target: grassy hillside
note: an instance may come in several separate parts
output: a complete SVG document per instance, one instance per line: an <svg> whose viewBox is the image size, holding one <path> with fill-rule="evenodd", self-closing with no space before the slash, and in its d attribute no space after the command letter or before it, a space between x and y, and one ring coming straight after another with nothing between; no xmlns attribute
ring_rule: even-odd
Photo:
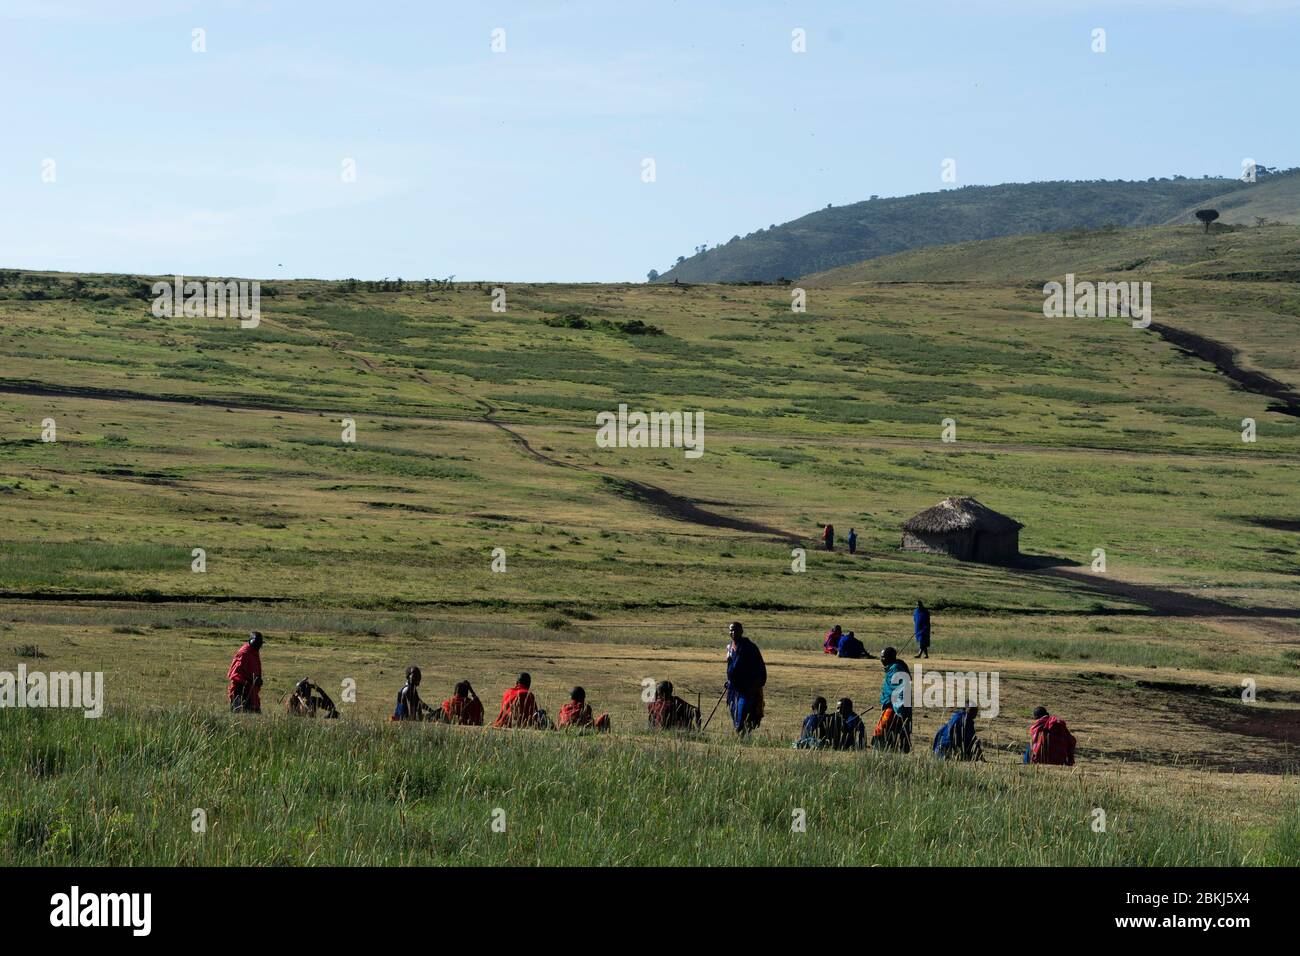
<svg viewBox="0 0 1300 956"><path fill-rule="evenodd" d="M1153 322L1168 324L1230 347L1243 368L1261 371L1294 391L1300 388L1300 355L1295 347L1296 317L1300 315L1300 227L1281 225L1254 227L1216 225L1207 235L1199 224L1131 230L1072 231L1039 236L1009 237L915 251L867 261L805 278L800 283L812 287L871 287L876 283L963 283L975 287L1026 283L1026 297L1036 294L1041 308L1041 284L1074 273L1078 279L1122 281L1142 280L1152 282Z"/></svg>
<svg viewBox="0 0 1300 956"><path fill-rule="evenodd" d="M973 862L1275 861L1295 852L1281 807L1294 805L1300 682L1296 483L1300 422L1161 338L1117 320L1044 320L1040 283L1020 277L947 282L941 269L920 282L850 282L809 289L808 312L792 313L787 288L509 285L506 313L493 312L491 287L279 282L265 288L260 328L205 318L155 319L140 277L3 273L0 307L0 669L103 670L110 713L100 720L0 711L0 857L18 862L491 860L941 862L969 848ZM1002 712L983 727L988 765L938 769L921 753L896 761L795 755L788 746L812 695L852 696L868 714L879 691L879 665L823 656L820 636L837 621L874 646L908 644L914 599L935 607L934 667L999 672ZM1170 233L1186 245L1176 265L1150 260L1127 272L1157 282L1160 321L1209 329L1276 377L1294 374L1297 283L1270 257L1293 233L1272 229ZM427 699L441 700L453 681L468 676L489 703L525 668L551 713L577 682L614 721L614 738L599 741L384 726L407 664L423 666ZM644 736L643 682L669 679L708 710L721 682L725 624L742 618L768 657L767 720L752 742L736 747L716 719L704 743L660 746ZM1024 522L1022 565L986 567L897 550L902 520L949 494L970 494ZM243 631L266 630L267 710L301 677L357 691L337 724L234 721L224 713L224 671ZM596 446L594 413L617 408L704 411L706 453ZM1080 739L1081 766L1073 774L1024 776L1017 765L1030 712L1040 703L1065 717ZM831 833L792 850L785 821L796 796ZM817 551L816 535L825 520L860 534L859 554ZM1117 233L1085 240L1098 263L1156 240ZM1112 842L1096 841L1085 819L1093 801L1120 807ZM509 793L513 837L493 843L483 806ZM188 811L215 806L209 843L191 843ZM946 714L934 707L916 715L917 738L927 741ZM273 796L292 827L265 833ZM1258 442L1240 441L1244 416L1258 420ZM944 418L957 421L957 442L941 441ZM1089 568L1098 547L1109 557L1104 575ZM357 442L342 442L342 419L356 422ZM1243 679L1259 688L1255 704L1240 700ZM793 549L806 548L806 571L792 570ZM492 571L493 549L504 549L507 571ZM46 419L56 422L57 442L40 440ZM577 806L603 821L584 829Z"/></svg>
<svg viewBox="0 0 1300 956"><path fill-rule="evenodd" d="M1038 235L1011 236L921 249L862 261L805 277L799 284L820 287L882 282L977 282L1006 283L1013 280L1058 281L1069 271L1079 276L1131 273L1145 280L1206 279L1222 280L1237 279L1300 283L1300 228L1293 226L1233 227L1216 224L1208 235L1199 223L1137 229L1072 230Z"/></svg>
<svg viewBox="0 0 1300 956"><path fill-rule="evenodd" d="M1190 221L1196 209L1202 206L1213 208L1220 212L1219 222L1226 224L1255 226L1262 218L1270 223L1300 225L1300 175L1290 174L1272 174L1262 177L1248 188L1229 191L1207 202L1187 207L1169 220L1172 225Z"/></svg>
<svg viewBox="0 0 1300 956"><path fill-rule="evenodd" d="M1233 179L1180 179L1137 182L1049 182L959 188L904 197L877 199L818 211L779 226L755 232L687 259L661 276L660 282L737 282L793 278L907 250L1006 236L1109 227L1137 227L1193 221L1192 211L1209 205L1220 210L1226 223L1254 223L1257 215L1276 221L1295 222L1300 216L1300 173L1267 175L1252 185Z"/></svg>

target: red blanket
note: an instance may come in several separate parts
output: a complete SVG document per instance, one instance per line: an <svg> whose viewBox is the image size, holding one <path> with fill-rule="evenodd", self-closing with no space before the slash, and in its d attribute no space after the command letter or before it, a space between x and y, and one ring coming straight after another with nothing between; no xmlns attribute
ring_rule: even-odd
<svg viewBox="0 0 1300 956"><path fill-rule="evenodd" d="M537 718L537 701L529 689L517 685L504 693L499 714L493 726L497 728L534 726Z"/></svg>
<svg viewBox="0 0 1300 956"><path fill-rule="evenodd" d="M477 726L481 726L484 721L484 713L481 701L456 695L442 702L442 712L445 720L450 723Z"/></svg>
<svg viewBox="0 0 1300 956"><path fill-rule="evenodd" d="M1030 742L1030 763L1073 766L1074 762L1076 739L1069 731L1065 722L1052 714L1033 720L1029 730Z"/></svg>
<svg viewBox="0 0 1300 956"><path fill-rule="evenodd" d="M254 712L260 712L260 689L254 680L262 675L262 670L259 650L246 643L235 654L229 669L227 677L229 682L228 699L232 704L237 697L243 697Z"/></svg>

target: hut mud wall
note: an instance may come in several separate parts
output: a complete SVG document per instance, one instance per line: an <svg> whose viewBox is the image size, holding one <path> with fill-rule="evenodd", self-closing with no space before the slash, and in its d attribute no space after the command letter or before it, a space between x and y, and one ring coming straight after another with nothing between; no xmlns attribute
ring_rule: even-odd
<svg viewBox="0 0 1300 956"><path fill-rule="evenodd" d="M1002 563L1013 562L1019 556L1018 531L1013 530L1008 532L988 533L978 533L973 543L972 552L975 561L990 563Z"/></svg>
<svg viewBox="0 0 1300 956"><path fill-rule="evenodd" d="M963 560L968 560L973 556L974 534L970 532L938 532L934 533L914 532L904 532L902 539L902 549L948 555Z"/></svg>

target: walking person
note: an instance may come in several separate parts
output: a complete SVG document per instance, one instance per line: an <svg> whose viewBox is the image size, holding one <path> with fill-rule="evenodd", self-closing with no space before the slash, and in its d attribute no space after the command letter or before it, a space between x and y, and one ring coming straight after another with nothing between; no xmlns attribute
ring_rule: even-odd
<svg viewBox="0 0 1300 956"><path fill-rule="evenodd" d="M914 638L918 647L918 651L915 657L928 659L931 640L931 631L930 612L924 605L922 600L918 599L913 613L914 625Z"/></svg>
<svg viewBox="0 0 1300 956"><path fill-rule="evenodd" d="M743 635L743 626L738 622L733 622L729 629L731 640L728 651L726 694L735 729L738 734L745 735L758 728L764 716L763 688L767 678L766 666L761 653L755 643Z"/></svg>

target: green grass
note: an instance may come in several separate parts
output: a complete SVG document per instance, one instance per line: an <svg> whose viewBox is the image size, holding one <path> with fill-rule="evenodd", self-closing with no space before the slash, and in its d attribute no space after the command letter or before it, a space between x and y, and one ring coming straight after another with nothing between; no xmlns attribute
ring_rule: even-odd
<svg viewBox="0 0 1300 956"><path fill-rule="evenodd" d="M789 754L734 743L714 747L671 741L568 738L558 734L467 732L424 726L364 726L184 712L117 713L89 722L77 714L4 711L0 721L0 865L480 865L511 864L805 866L885 865L1197 865L1294 864L1300 856L1295 806L1270 827L1239 834L1177 800L1135 797L1114 782L1084 778L1059 770L945 765L924 756ZM1097 806L1107 813L1107 833L1095 833L1089 824ZM192 830L195 809L206 812L207 832ZM762 762L783 758L781 773L763 773ZM505 833L492 829L496 810L504 811ZM799 810L806 816L806 833L791 829Z"/></svg>
<svg viewBox="0 0 1300 956"><path fill-rule="evenodd" d="M809 312L791 314L786 291L758 286L509 285L509 312L493 314L486 285L392 288L308 281L277 284L257 331L209 320L154 320L128 277L87 277L73 298L67 277L13 273L0 302L0 635L0 668L12 669L37 648L42 668L104 670L113 711L101 721L1 713L0 857L19 861L464 862L1276 862L1294 852L1294 745L1285 733L1300 690L1295 487L1300 425L1157 337L1118 323L1044 320L1032 269L1112 263L1157 283L1158 319L1231 343L1253 365L1286 381L1300 376L1294 345L1300 294L1284 260L1300 249L1300 230L1272 227L1200 234L1181 228L1053 236L926 254L918 282L809 286ZM936 666L1000 668L1007 707L987 733L997 750L986 767L792 753L787 745L812 694L872 699L876 667L822 656L821 634L839 622L872 646L907 645L916 597L935 608ZM435 689L467 676L491 696L527 668L550 710L579 682L614 719L613 739L565 740L384 726L403 668L415 661ZM669 744L639 737L641 679L668 677L692 695L716 695L725 622L740 618L759 640L771 667L768 719L752 744ZM951 494L970 494L1023 522L1023 551L1085 572L1081 581L898 551L900 525L908 516ZM345 722L307 726L218 718L225 668L243 632L265 630L268 699L307 674L331 686L355 677L362 691ZM619 405L705 413L706 454L595 447L593 414ZM1065 714L1085 750L1075 774L1026 774L1012 762L1036 703ZM1158 614L1085 571L1100 546L1114 578L1261 612L1250 619ZM649 504L633 483L656 486L703 509L779 529L781 536L689 523ZM816 550L824 521L859 534L858 556ZM1102 838L1086 826L1092 805L1105 805L1115 826ZM1256 709L1234 703L1245 674L1260 679ZM491 806L506 806L512 827L503 837L486 826ZM213 812L204 842L188 831L193 806ZM809 809L810 831L792 843L791 807ZM1239 440L1244 416L1258 420L1259 443ZM39 440L44 418L57 419L58 443ZM357 443L341 444L341 419L356 421ZM193 547L207 551L207 573L191 571ZM943 419L956 420L957 442L939 440ZM790 570L796 546L806 548L806 572ZM508 555L507 573L491 570L496 547Z"/></svg>
<svg viewBox="0 0 1300 956"><path fill-rule="evenodd" d="M75 542L41 541L15 541L0 541L0 580L5 588L16 589L55 585L95 588L120 585L123 580L122 573L133 575L156 575L189 565L190 549L162 543L133 543L83 540Z"/></svg>
<svg viewBox="0 0 1300 956"><path fill-rule="evenodd" d="M1283 279L1295 283L1295 251L1298 230L1292 225L1218 227L1208 235L1189 218L1186 224L1132 229L1092 230L1073 229L1043 234L1016 235L917 249L846 265L807 277L807 282L816 287L868 282L1007 282L1015 280L1060 281L1067 272L1082 278L1101 276L1117 280L1151 280L1161 294L1161 283L1180 277L1203 279ZM1300 175L1286 178L1293 192L1300 191ZM1163 296L1156 300L1157 308L1164 303Z"/></svg>

